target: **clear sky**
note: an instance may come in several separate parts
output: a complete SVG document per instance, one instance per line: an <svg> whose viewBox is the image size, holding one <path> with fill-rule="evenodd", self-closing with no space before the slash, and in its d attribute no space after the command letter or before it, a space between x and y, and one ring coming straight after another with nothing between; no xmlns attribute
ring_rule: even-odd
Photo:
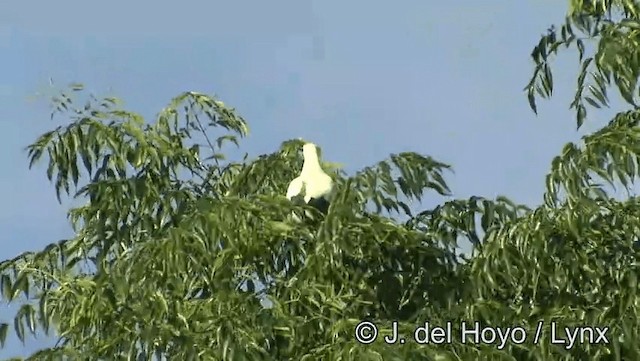
<svg viewBox="0 0 640 361"><path fill-rule="evenodd" d="M567 109L575 87L577 60L568 54L556 63L556 93L553 101L540 103L538 118L529 110L523 89L532 72L530 52L548 26L564 19L565 3L550 0L418 1L392 2L353 0L255 2L241 1L183 1L178 8L177 2L115 0L98 4L65 1L5 4L0 15L0 122L1 126L0 181L0 259L12 258L24 251L41 249L47 244L72 235L66 217L67 205L58 205L52 185L47 182L43 165L28 172L25 146L58 123L50 122L47 103L32 101L32 96L48 86L50 76L58 86L80 81L98 95L116 94L130 108L152 118L173 95L189 90L213 93L235 108L250 122L251 134L241 145L252 155L273 152L284 139L302 137L320 144L326 161L343 163L350 172L402 151L417 151L453 165L456 173L447 177L456 197L505 195L524 204L537 205L542 199L545 173L565 142L577 139L573 114ZM52 342L43 338L28 341L24 347L12 335L6 348L0 351L0 359L27 354ZM608 118L592 113L584 128L593 130ZM0 302L0 320L9 321L15 309Z"/></svg>

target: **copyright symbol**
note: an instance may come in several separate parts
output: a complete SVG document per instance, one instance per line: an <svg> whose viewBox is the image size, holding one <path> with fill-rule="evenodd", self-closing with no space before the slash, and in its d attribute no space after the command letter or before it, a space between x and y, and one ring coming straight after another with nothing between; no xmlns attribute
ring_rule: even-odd
<svg viewBox="0 0 640 361"><path fill-rule="evenodd" d="M356 340L362 344L369 344L375 341L377 337L378 333L378 329L372 322L365 321L358 324L355 328L355 336Z"/></svg>

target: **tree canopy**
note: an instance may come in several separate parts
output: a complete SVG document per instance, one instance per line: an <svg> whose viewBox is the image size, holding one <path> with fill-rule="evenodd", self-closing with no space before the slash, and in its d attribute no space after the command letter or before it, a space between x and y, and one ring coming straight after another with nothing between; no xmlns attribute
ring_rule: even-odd
<svg viewBox="0 0 640 361"><path fill-rule="evenodd" d="M535 65L532 79L525 89L533 112L537 110L536 98L549 98L553 92L552 59L564 49L577 49L581 64L573 107L579 129L587 118L587 109L607 106L612 88L630 105L599 130L585 136L579 144L568 143L550 166L543 203L533 209L502 198L447 199L450 192L446 179L452 166L413 152L399 153L350 175L330 163L324 165L336 180L336 192L326 216L309 206L291 203L284 196L288 183L301 170L301 140L289 140L271 154L234 161L225 157L229 145L240 145L249 125L237 112L213 96L190 91L176 96L152 121L122 107L116 99L94 97L75 84L53 99L55 114L68 122L39 137L28 149L31 166L43 158L59 199L65 195L86 200L86 204L68 211L76 236L0 263L0 288L3 299L20 304L13 324L0 324L0 341L13 331L22 340L40 331L60 337L57 345L32 355L29 360L586 360L639 360L638 236L640 232L640 202L636 196L614 197L611 189L631 189L640 169L640 112L636 106L640 71L640 3L629 0L573 0L564 25L550 28L531 53ZM451 340L440 343L434 332L429 343L414 342L414 331L428 321L430 328L451 325ZM435 207L412 213L407 200L420 200L427 194L441 195L442 203ZM491 339L491 330L501 330L492 344L458 336L473 327L477 321L483 340ZM591 326L593 330L571 345L565 328ZM378 337L363 345L362 320L377 325ZM465 240L475 245L471 259L457 257L455 248ZM403 346L386 343L383 336L393 336L395 330L407 339ZM291 212L313 214L312 219L292 223Z"/></svg>

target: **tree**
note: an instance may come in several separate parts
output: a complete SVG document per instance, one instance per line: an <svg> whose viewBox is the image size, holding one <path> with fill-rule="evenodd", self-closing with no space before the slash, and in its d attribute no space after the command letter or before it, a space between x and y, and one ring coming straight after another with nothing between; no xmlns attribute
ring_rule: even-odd
<svg viewBox="0 0 640 361"><path fill-rule="evenodd" d="M446 201L436 207L412 215L405 200L421 198L428 190L444 196L450 192L444 177L451 166L415 153L396 154L351 176L332 168L338 189L326 216L309 206L293 204L283 197L288 182L300 171L300 140L287 141L274 153L240 161L225 160L223 145L239 141L248 131L247 122L215 97L193 92L179 94L151 123L120 107L116 99L89 97L83 108L79 85L61 93L53 103L71 122L41 136L28 148L32 164L47 154L47 174L60 198L62 192L87 200L86 205L69 211L77 236L0 263L2 297L21 303L13 328L21 339L40 329L60 336L59 346L34 354L30 360L67 359L116 360L122 359L215 360L533 360L638 359L638 254L634 245L640 232L640 202L633 195L621 200L611 196L611 186L628 189L638 171L640 113L634 108L638 69L637 42L639 5L631 1L574 1L561 30L550 29L531 53L536 65L531 83L526 87L532 109L536 111L536 95L550 97L553 87L550 59L564 46L577 48L582 64L575 101L578 128L587 117L586 103L596 108L607 104L611 83L634 109L619 113L608 125L585 137L580 145L569 143L551 164L544 203L533 210L500 197L494 200L479 197ZM580 325L609 327L607 344L580 343L569 347L549 342L552 321L560 328L556 337L566 339L563 328ZM505 345L477 344L459 338L464 321L468 329L477 321L481 327L516 326ZM416 327L427 320L432 327L452 324L451 343L418 345L408 340ZM362 346L353 334L362 319L380 326L377 340ZM464 238L475 245L474 256L466 261L455 256L455 246ZM407 341L404 345L386 345L381 336L390 335L394 320ZM291 212L310 212L316 220L293 224L287 220ZM9 332L9 324L0 325L0 340ZM591 51L588 40L597 43L591 57L584 55ZM534 342L541 324L542 338ZM524 335L525 343L513 342Z"/></svg>
<svg viewBox="0 0 640 361"><path fill-rule="evenodd" d="M419 230L420 222L404 226L377 214L384 208L390 212L409 207L396 199L400 188L407 197L420 197L427 187L445 194L448 190L441 173L449 166L413 153L398 154L349 178L337 171L336 176L341 186L323 223L292 224L285 219L293 210L320 214L313 207L292 205L283 195L288 182L298 173L300 161L293 150L301 148L301 141L285 142L280 151L247 163L224 162L220 148L226 141L235 142L248 131L245 121L221 102L206 95L189 92L174 98L153 124L145 124L139 115L119 109L115 100L90 98L85 108L75 109L71 94L61 93L56 109L70 113L71 123L41 136L29 149L32 164L45 153L49 155L48 178L54 179L57 194L79 188L74 196L87 198L88 203L69 212L78 236L34 254L26 254L2 264L3 269L15 273L2 276L3 293L8 300L22 292L26 298L35 292L40 307L25 303L18 312L15 330L20 338L40 324L46 330L53 326L61 339L59 348L42 352L42 358L60 355L98 359L163 356L169 359L298 359L303 356L334 358L356 342L349 339L355 321L365 315L407 318L417 307L401 307L398 297L380 303L381 287L404 287L411 292L404 296L411 303L424 296L425 281L439 287L432 290L434 307L451 299L455 288L442 281L455 276L453 252ZM370 200L379 211L368 215L361 206ZM214 140L209 138L218 128L229 131ZM318 348L318 340L329 340L328 347ZM397 281L394 277L400 270L404 276ZM407 288L413 279L422 282ZM343 338L335 344L334 334Z"/></svg>

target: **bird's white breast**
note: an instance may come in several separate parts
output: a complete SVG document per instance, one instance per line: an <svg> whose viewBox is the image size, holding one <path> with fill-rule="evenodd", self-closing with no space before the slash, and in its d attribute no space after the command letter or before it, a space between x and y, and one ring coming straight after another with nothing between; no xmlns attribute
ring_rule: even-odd
<svg viewBox="0 0 640 361"><path fill-rule="evenodd" d="M310 198L326 198L332 189L332 179L328 175L323 172L319 172L314 174L301 175L305 186L305 195L304 193L305 202L309 202Z"/></svg>

